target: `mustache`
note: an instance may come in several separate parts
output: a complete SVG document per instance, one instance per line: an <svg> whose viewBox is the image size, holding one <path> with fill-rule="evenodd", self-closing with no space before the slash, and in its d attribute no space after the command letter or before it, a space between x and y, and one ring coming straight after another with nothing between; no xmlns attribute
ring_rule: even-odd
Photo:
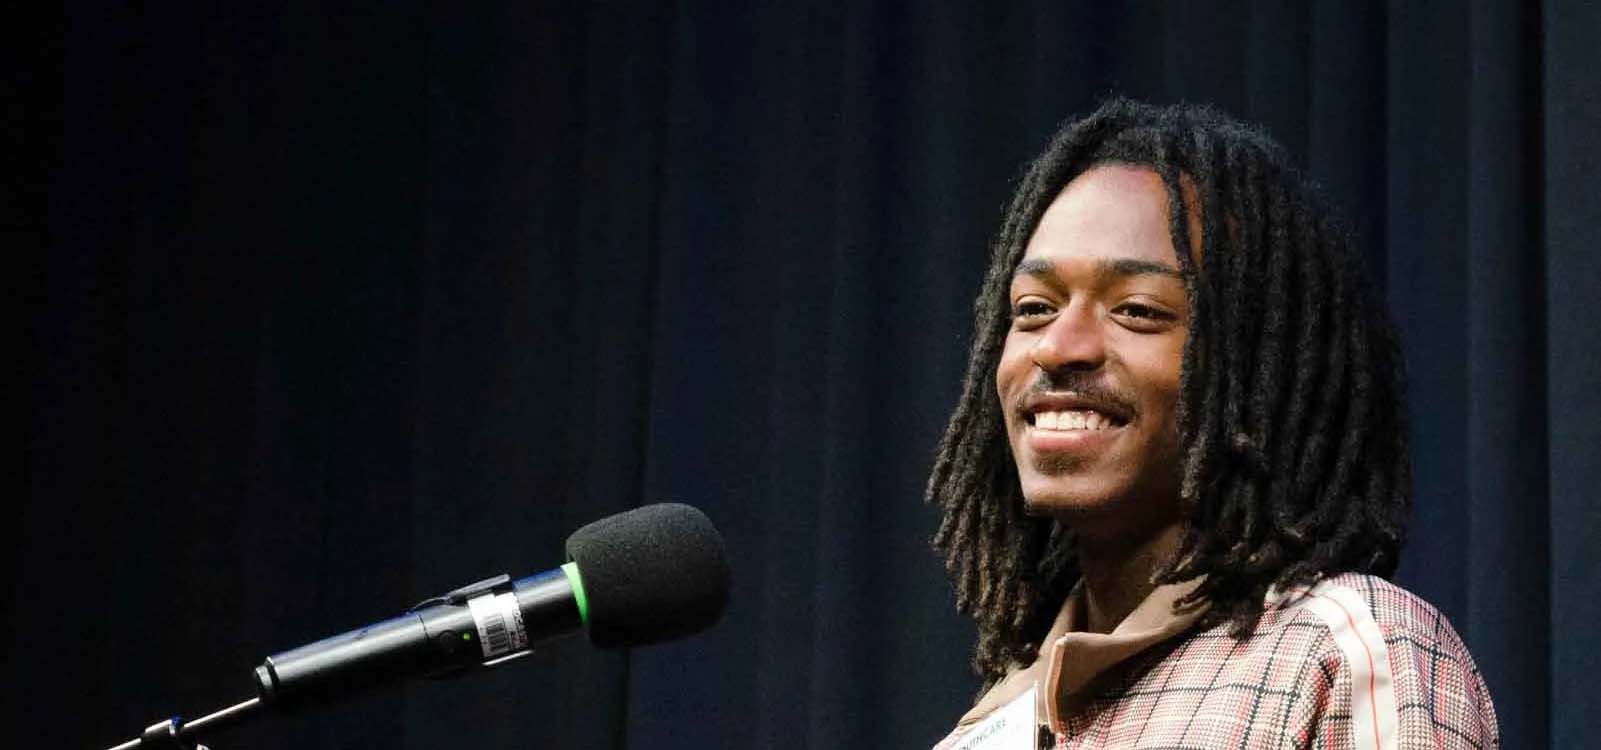
<svg viewBox="0 0 1601 750"><path fill-rule="evenodd" d="M1021 395L1017 406L1021 409L1031 398L1054 394L1070 393L1093 404L1111 407L1108 411L1118 412L1131 418L1139 417L1138 401L1133 394L1108 382L1102 375L1076 370L1042 371Z"/></svg>

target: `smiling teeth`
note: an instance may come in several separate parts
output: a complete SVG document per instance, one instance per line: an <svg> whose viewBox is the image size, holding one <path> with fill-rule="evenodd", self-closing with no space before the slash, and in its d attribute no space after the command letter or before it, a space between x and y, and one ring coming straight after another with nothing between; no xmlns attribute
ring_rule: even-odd
<svg viewBox="0 0 1601 750"><path fill-rule="evenodd" d="M1034 428L1048 430L1104 430L1114 427L1112 421L1098 412L1087 410L1068 410L1070 411L1040 412L1035 414Z"/></svg>

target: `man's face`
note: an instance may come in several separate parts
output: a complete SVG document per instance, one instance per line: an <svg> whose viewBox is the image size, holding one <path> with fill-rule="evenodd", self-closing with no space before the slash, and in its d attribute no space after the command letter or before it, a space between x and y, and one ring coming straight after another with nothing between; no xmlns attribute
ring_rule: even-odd
<svg viewBox="0 0 1601 750"><path fill-rule="evenodd" d="M1178 518L1179 441L1176 420L1183 350L1189 328L1189 306L1170 235L1166 192L1159 176L1149 169L1116 164L1091 168L1069 183L1044 213L1013 276L1009 294L1012 322L996 372L997 389L1026 504L1031 513L1053 516L1085 530L1128 530L1172 523Z"/></svg>

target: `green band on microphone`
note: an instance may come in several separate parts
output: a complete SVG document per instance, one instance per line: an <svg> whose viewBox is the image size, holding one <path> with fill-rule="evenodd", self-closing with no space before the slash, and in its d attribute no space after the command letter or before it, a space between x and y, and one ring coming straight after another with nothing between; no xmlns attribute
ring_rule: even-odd
<svg viewBox="0 0 1601 750"><path fill-rule="evenodd" d="M583 626L587 628L589 624L588 604L579 570L576 562L569 562L561 566L571 585L576 605L578 609Z"/></svg>

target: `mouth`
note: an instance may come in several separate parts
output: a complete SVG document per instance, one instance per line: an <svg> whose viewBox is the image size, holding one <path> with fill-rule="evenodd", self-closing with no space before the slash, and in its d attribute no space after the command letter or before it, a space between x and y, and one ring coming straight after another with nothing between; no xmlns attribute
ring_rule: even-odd
<svg viewBox="0 0 1601 750"><path fill-rule="evenodd" d="M1127 421L1115 415L1092 409L1076 408L1072 409L1051 409L1025 413L1025 422L1033 430L1044 432L1067 432L1082 431L1095 432L1112 430L1125 425Z"/></svg>
<svg viewBox="0 0 1601 750"><path fill-rule="evenodd" d="M1043 432L1105 432L1125 426L1132 420L1132 410L1112 399L1071 392L1034 393L1025 398L1021 406L1023 419L1031 430Z"/></svg>
<svg viewBox="0 0 1601 750"><path fill-rule="evenodd" d="M1133 419L1133 410L1120 402L1100 393L1066 392L1033 392L1026 396L1021 405L1020 414L1025 425L1023 436L1030 451L1037 459L1054 456L1051 461L1071 460L1076 462L1110 449L1122 431Z"/></svg>

